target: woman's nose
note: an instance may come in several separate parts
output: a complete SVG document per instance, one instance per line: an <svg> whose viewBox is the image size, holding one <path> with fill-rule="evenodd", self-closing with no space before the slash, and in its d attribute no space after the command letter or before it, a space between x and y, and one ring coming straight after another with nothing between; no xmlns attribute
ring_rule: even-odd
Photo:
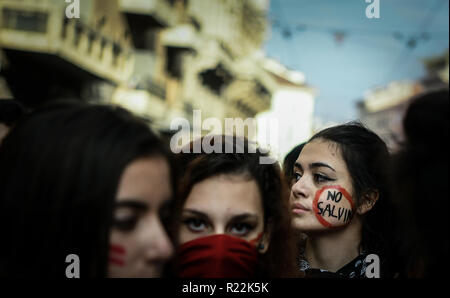
<svg viewBox="0 0 450 298"><path fill-rule="evenodd" d="M311 189L307 182L305 177L302 177L302 178L295 182L292 187L291 190L291 194L293 197L298 199L303 198L308 198L310 195Z"/></svg>
<svg viewBox="0 0 450 298"><path fill-rule="evenodd" d="M223 234L227 233L226 232L226 230L224 226L222 225L216 225L213 232L214 235Z"/></svg>
<svg viewBox="0 0 450 298"><path fill-rule="evenodd" d="M174 251L173 245L161 222L158 218L154 218L149 224L147 233L145 237L146 247L146 257L154 261L166 261L173 255Z"/></svg>

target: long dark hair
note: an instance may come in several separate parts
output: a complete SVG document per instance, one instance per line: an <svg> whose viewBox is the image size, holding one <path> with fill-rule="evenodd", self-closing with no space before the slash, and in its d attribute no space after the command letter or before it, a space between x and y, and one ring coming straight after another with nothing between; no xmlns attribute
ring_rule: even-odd
<svg viewBox="0 0 450 298"><path fill-rule="evenodd" d="M448 151L449 121L448 117L449 101L449 89L440 89L421 94L412 99L403 121L405 140L400 151L395 154L391 163L391 191L399 216L400 223L398 233L397 245L401 262L401 273L407 277L427 277L448 275L449 258L448 217L446 215L449 209L448 186L449 177L448 158Z"/></svg>
<svg viewBox="0 0 450 298"><path fill-rule="evenodd" d="M21 104L18 101L10 99L0 99L0 123L2 123L9 127L12 127L22 116L26 114L26 108Z"/></svg>
<svg viewBox="0 0 450 298"><path fill-rule="evenodd" d="M392 242L393 236L394 215L392 206L392 202L388 195L388 165L390 157L386 144L379 136L358 122L352 122L328 128L321 131L312 137L309 142L316 139L320 139L337 144L347 167L350 175L354 192L356 207L360 206L363 202L365 193L371 191L377 191L379 194L379 198L374 207L362 217L362 236L360 248L368 253L378 254L382 262L390 260L392 249L390 246ZM388 269L388 264L385 263L384 269Z"/></svg>
<svg viewBox="0 0 450 298"><path fill-rule="evenodd" d="M302 143L300 144L295 146L285 157L283 161L283 170L286 180L290 185L289 185L290 187L292 183L294 178L294 165L298 158L302 150L306 143Z"/></svg>
<svg viewBox="0 0 450 298"><path fill-rule="evenodd" d="M149 129L148 125L121 108L101 105L92 105L75 102L56 102L40 108L20 121L6 138L0 150L0 231L5 241L0 247L0 276L49 277L65 277L66 255L77 254L80 260L80 277L102 277L106 276L109 238L116 192L121 175L126 165L137 158L155 155L165 157L170 163L170 155L156 135Z"/></svg>
<svg viewBox="0 0 450 298"><path fill-rule="evenodd" d="M294 262L295 256L295 246L293 240L290 216L288 210L288 200L289 196L283 175L278 163L262 164L260 158L269 156L258 148L254 147L254 154L250 149L252 145L244 138L229 136L220 136L220 143L218 147L224 152L229 144L233 153L205 153L202 148L202 153L179 153L177 158L180 168L186 169L180 183L178 200L176 204L176 212L177 224L183 206L193 186L198 183L208 178L223 174L240 175L246 176L250 179L254 179L257 184L262 197L262 202L264 213L264 225L266 229L270 223L271 237L268 250L265 254L261 255L257 274L261 277L292 277L297 276ZM204 137L189 144L190 149L193 149L195 142L204 142ZM209 144L214 145L215 140L211 137Z"/></svg>

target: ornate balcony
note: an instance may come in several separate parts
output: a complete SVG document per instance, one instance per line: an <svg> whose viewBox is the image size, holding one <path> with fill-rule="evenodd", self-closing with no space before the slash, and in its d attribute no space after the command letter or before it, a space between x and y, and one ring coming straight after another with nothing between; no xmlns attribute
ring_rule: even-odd
<svg viewBox="0 0 450 298"><path fill-rule="evenodd" d="M20 1L14 0L0 0L0 47L5 49L54 55L75 65L92 75L112 82L118 85L125 83L131 75L133 70L133 53L131 47L123 42L114 41L113 37L87 25L79 19L68 19L65 15L65 1L57 2L49 0L24 0Z"/></svg>

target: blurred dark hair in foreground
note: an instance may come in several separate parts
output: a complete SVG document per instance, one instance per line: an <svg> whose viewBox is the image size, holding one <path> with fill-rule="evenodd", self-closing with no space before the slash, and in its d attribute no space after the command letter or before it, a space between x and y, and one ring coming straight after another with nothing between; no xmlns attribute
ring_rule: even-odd
<svg viewBox="0 0 450 298"><path fill-rule="evenodd" d="M169 153L155 134L151 132L147 124L141 121L122 108L63 101L46 105L25 116L9 133L0 148L0 232L6 241L0 248L0 276L15 277L64 278L66 265L65 260L68 254L77 254L81 261L81 277L105 277L107 266L109 246L109 233L111 226L116 193L120 178L127 164L140 157L161 156L168 158Z"/></svg>
<svg viewBox="0 0 450 298"><path fill-rule="evenodd" d="M400 226L397 232L400 259L404 277L421 277L444 276L448 276L449 260L448 218L449 199L448 194L448 142L449 122L448 118L449 104L449 93L447 88L420 95L414 99L408 109L403 122L403 126L406 139L401 150L394 156L391 165L391 190L399 216Z"/></svg>
<svg viewBox="0 0 450 298"><path fill-rule="evenodd" d="M26 110L24 106L18 102L14 100L6 99L0 99L0 123L2 123L9 127L13 126L26 112Z"/></svg>

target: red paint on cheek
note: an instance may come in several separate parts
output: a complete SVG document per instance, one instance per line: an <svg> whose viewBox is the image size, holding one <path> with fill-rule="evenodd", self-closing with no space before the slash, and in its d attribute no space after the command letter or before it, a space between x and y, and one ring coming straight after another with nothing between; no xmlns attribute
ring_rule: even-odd
<svg viewBox="0 0 450 298"><path fill-rule="evenodd" d="M126 252L125 248L119 245L113 244L110 245L109 256L109 262L114 265L117 266L121 267L125 265L125 260Z"/></svg>
<svg viewBox="0 0 450 298"><path fill-rule="evenodd" d="M346 199L349 203L351 207L350 208L351 212L353 213L355 208L354 205L352 197L344 188L338 185L335 185L331 186L326 186L321 189L317 191L315 197L313 201L313 210L317 219L324 227L329 228L335 228L337 227L327 221L324 217L320 215L318 204L321 196L325 191L330 190L335 190L339 191L342 195L342 197ZM345 224L347 224L351 221L349 221Z"/></svg>

